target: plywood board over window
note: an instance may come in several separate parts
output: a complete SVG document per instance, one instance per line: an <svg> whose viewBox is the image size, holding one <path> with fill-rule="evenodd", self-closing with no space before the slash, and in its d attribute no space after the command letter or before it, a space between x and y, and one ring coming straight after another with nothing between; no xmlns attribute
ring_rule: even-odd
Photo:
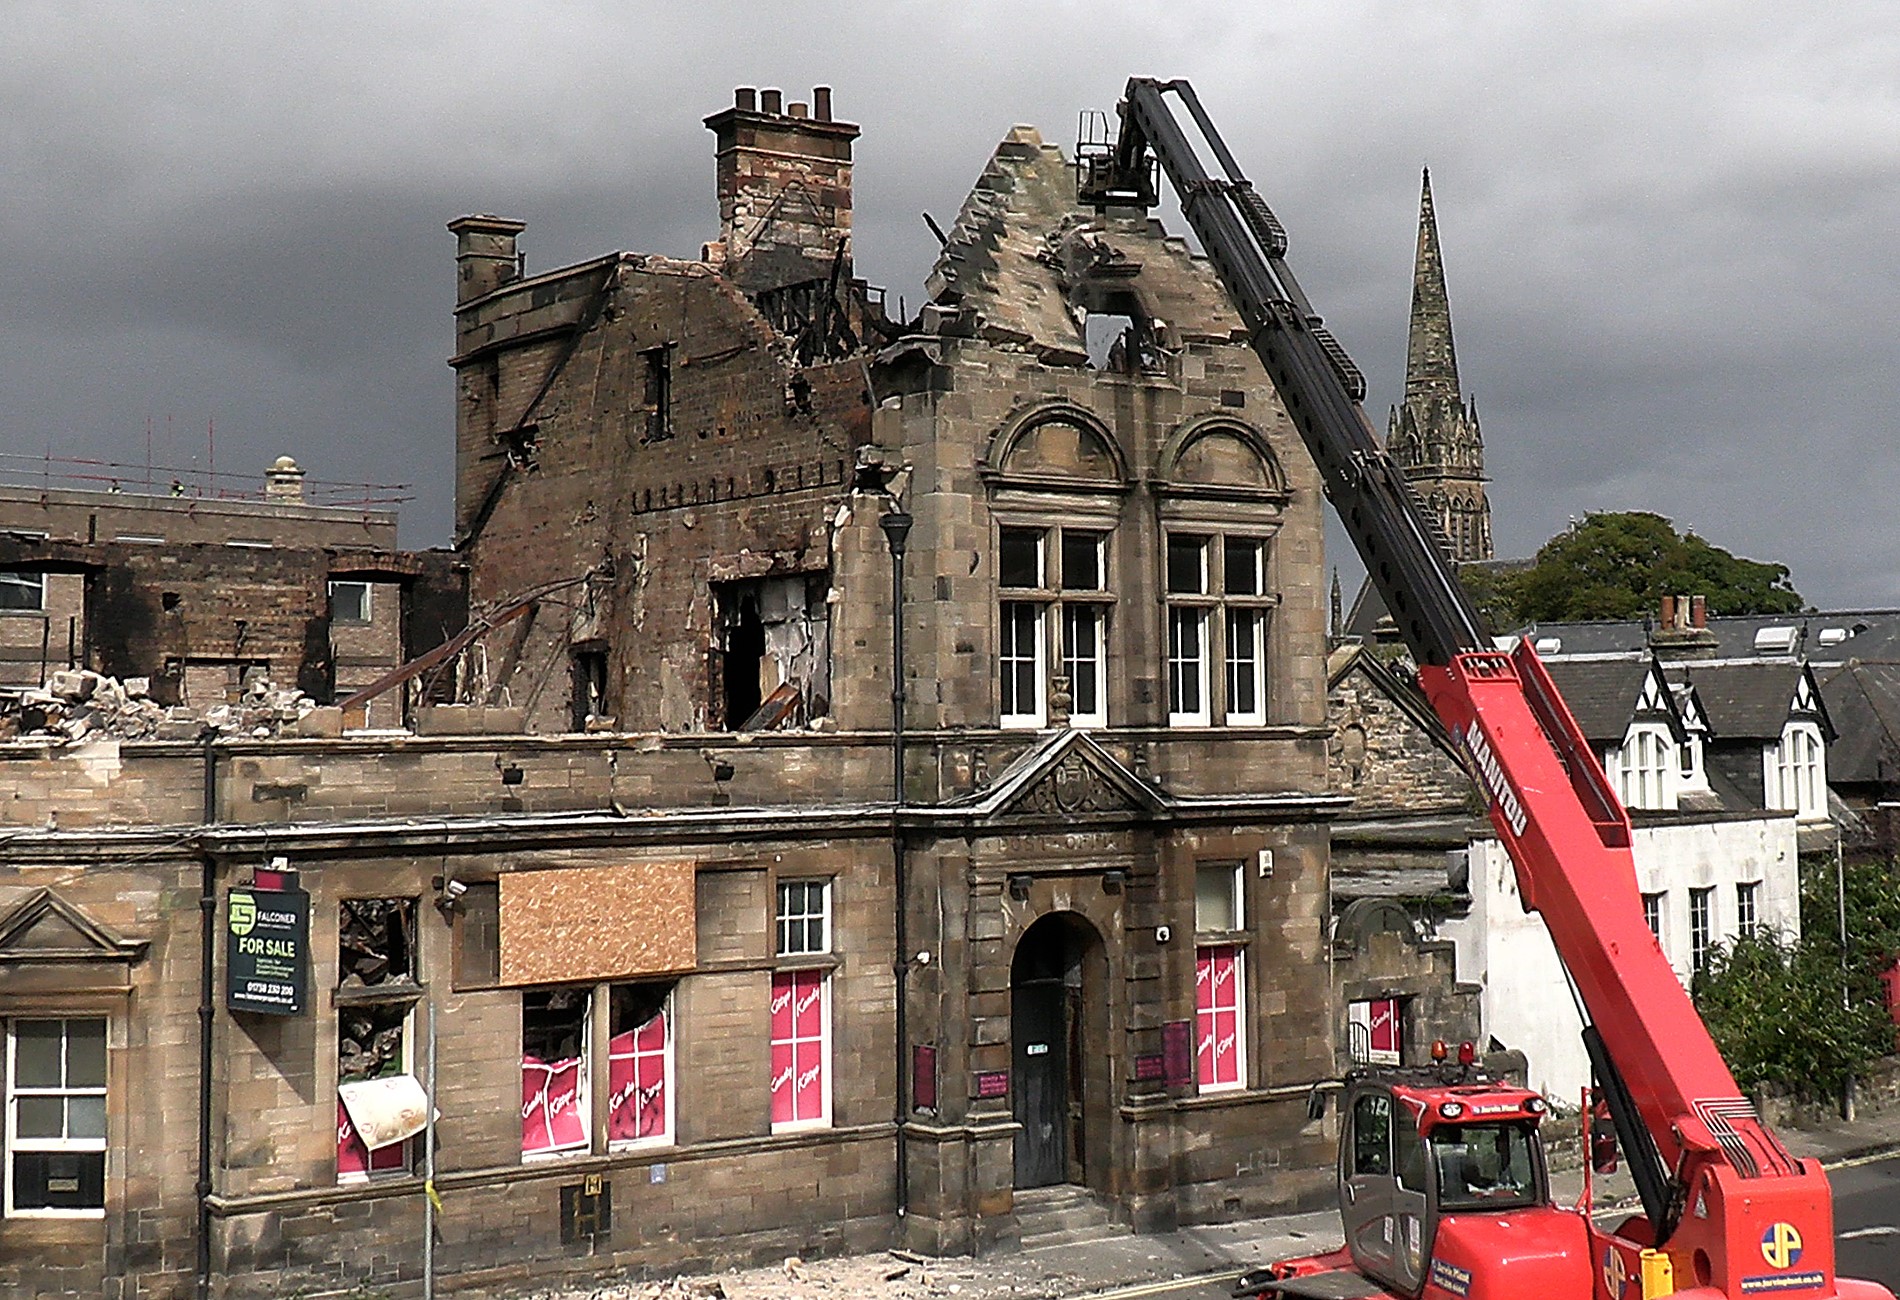
<svg viewBox="0 0 1900 1300"><path fill-rule="evenodd" d="M499 877L500 983L507 987L680 974L694 969L696 950L695 867L692 861L633 862L619 866L510 872Z"/></svg>

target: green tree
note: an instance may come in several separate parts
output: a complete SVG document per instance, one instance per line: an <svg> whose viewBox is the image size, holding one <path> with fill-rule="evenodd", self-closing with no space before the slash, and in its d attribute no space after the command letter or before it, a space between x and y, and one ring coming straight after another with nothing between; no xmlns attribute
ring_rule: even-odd
<svg viewBox="0 0 1900 1300"><path fill-rule="evenodd" d="M1838 1095L1847 1079L1896 1049L1896 1030L1886 1007L1882 975L1900 954L1900 867L1891 861L1855 865L1838 875L1832 854L1804 859L1801 865L1802 934L1798 937L1762 931L1717 948L1692 985L1695 1004L1743 1088L1770 1083L1812 1100ZM1843 963L1840 936L1843 897L1848 931L1847 957Z"/></svg>
<svg viewBox="0 0 1900 1300"><path fill-rule="evenodd" d="M1488 601L1494 613L1509 615L1507 626L1537 620L1632 618L1657 610L1664 595L1703 595L1712 614L1784 614L1800 612L1805 603L1792 586L1787 566L1742 559L1691 532L1679 533L1670 520L1651 512L1591 513L1545 543L1528 570L1497 575Z"/></svg>
<svg viewBox="0 0 1900 1300"><path fill-rule="evenodd" d="M1841 971L1835 953L1823 945L1799 940L1768 930L1760 930L1712 950L1707 966L1694 977L1693 992L1697 1008L1742 1088L1771 1084L1812 1100L1838 1096L1848 1079L1894 1049L1894 1026L1881 1004L1860 997L1843 1006Z"/></svg>

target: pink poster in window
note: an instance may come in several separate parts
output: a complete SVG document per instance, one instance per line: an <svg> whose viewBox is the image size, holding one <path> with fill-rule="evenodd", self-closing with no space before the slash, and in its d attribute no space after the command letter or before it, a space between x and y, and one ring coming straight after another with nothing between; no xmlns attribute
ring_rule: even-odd
<svg viewBox="0 0 1900 1300"><path fill-rule="evenodd" d="M1200 1085L1230 1085L1240 1083L1238 952L1229 946L1197 949L1196 988L1196 1073Z"/></svg>
<svg viewBox="0 0 1900 1300"><path fill-rule="evenodd" d="M613 1036L609 1046L609 1101L608 1134L611 1141L627 1141L667 1136L666 1060L667 1020L662 1011L638 1029Z"/></svg>
<svg viewBox="0 0 1900 1300"><path fill-rule="evenodd" d="M351 1121L346 1108L339 1100L337 1118L337 1160L339 1176L345 1178L390 1170L401 1170L407 1167L405 1142L396 1142L372 1150L366 1147Z"/></svg>
<svg viewBox="0 0 1900 1300"><path fill-rule="evenodd" d="M825 974L819 970L778 974L773 977L771 1008L771 1108L773 1124L819 1121L825 1118L826 1032L824 998Z"/></svg>
<svg viewBox="0 0 1900 1300"><path fill-rule="evenodd" d="M578 1057L548 1063L530 1056L524 1056L522 1062L522 1152L526 1154L563 1150L588 1145L587 1118L580 1112L581 1061Z"/></svg>
<svg viewBox="0 0 1900 1300"><path fill-rule="evenodd" d="M1397 1054L1401 1050L1399 1028L1398 1003L1393 999L1373 1000L1369 1006L1369 1037L1370 1049L1375 1052Z"/></svg>

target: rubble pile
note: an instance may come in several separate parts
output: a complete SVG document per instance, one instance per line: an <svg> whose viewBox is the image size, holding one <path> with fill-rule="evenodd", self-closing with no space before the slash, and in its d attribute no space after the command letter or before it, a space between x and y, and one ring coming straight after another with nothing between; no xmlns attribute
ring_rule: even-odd
<svg viewBox="0 0 1900 1300"><path fill-rule="evenodd" d="M199 708L161 705L151 697L149 678L118 679L89 670L73 669L53 672L42 687L0 693L0 740L50 738L63 743L93 739L197 741L212 736L269 737L298 722L318 707L317 702L298 690L276 686L259 671L247 677L238 703Z"/></svg>
<svg viewBox="0 0 1900 1300"><path fill-rule="evenodd" d="M984 1284L967 1260L927 1259L904 1251L809 1262L792 1257L780 1265L730 1272L717 1277L685 1277L662 1281L627 1282L596 1287L538 1293L533 1300L999 1300L1003 1297L1048 1296L1046 1288L1012 1283Z"/></svg>

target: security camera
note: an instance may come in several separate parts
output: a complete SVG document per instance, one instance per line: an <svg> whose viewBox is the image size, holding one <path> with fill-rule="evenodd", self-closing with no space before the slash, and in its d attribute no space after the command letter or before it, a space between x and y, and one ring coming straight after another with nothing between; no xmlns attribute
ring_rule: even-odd
<svg viewBox="0 0 1900 1300"><path fill-rule="evenodd" d="M928 950L920 950L915 956L914 960L917 965L922 967L928 966L932 960L932 953Z"/></svg>
<svg viewBox="0 0 1900 1300"><path fill-rule="evenodd" d="M468 891L467 883L454 879L449 879L443 884L442 891L445 898L452 901L461 899Z"/></svg>

